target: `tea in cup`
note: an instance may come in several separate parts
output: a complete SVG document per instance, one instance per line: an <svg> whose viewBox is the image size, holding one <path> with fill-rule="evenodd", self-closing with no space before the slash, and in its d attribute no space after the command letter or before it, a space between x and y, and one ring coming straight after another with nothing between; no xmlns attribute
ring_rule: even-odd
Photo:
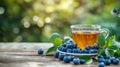
<svg viewBox="0 0 120 67"><path fill-rule="evenodd" d="M90 46L94 46L95 44L96 43L97 43L98 36L99 34L104 32L105 33L105 37L107 38L109 34L109 30L105 28L101 28L101 26L99 25L85 25L80 24L76 25L71 25L72 35L72 37L74 41L77 45L77 46L83 50L84 50L87 45Z"/></svg>

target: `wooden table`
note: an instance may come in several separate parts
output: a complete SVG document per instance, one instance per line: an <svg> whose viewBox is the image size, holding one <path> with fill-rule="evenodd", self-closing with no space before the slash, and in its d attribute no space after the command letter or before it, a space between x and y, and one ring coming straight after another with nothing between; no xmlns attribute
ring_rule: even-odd
<svg viewBox="0 0 120 67"><path fill-rule="evenodd" d="M79 65L73 65L72 62L67 64L68 63L63 63L65 62L58 60L60 59L57 59L52 56L38 55L36 51L41 48L45 51L50 47L53 45L50 43L0 43L0 67L98 67L97 63L95 62L94 62L91 64L85 65L87 64ZM107 67L120 67L120 63L119 65L111 65Z"/></svg>

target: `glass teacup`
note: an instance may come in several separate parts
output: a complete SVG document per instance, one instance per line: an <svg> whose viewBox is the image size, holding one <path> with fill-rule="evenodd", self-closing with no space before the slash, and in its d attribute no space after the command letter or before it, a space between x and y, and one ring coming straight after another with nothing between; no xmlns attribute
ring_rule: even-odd
<svg viewBox="0 0 120 67"><path fill-rule="evenodd" d="M83 51L87 45L90 46L94 46L97 41L98 36L100 33L104 33L105 34L105 38L107 38L109 34L109 30L105 28L101 28L101 26L99 25L88 25L79 24L75 25L72 25L70 26L72 31L72 37L75 42L79 48L81 48Z"/></svg>

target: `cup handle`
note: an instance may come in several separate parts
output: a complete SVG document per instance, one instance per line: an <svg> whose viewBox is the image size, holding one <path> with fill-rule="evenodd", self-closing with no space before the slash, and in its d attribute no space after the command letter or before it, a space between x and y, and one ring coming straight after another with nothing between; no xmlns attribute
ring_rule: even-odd
<svg viewBox="0 0 120 67"><path fill-rule="evenodd" d="M109 35L109 30L107 28L103 28L100 30L101 34L102 32L105 37L106 40Z"/></svg>

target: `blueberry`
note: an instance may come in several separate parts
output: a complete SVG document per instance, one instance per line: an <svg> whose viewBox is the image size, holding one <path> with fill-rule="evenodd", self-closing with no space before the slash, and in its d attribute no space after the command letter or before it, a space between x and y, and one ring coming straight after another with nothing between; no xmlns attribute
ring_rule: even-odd
<svg viewBox="0 0 120 67"><path fill-rule="evenodd" d="M105 65L110 65L111 64L111 60L109 59L105 59L105 63L104 61Z"/></svg>
<svg viewBox="0 0 120 67"><path fill-rule="evenodd" d="M63 46L59 46L58 49L58 50L62 51Z"/></svg>
<svg viewBox="0 0 120 67"><path fill-rule="evenodd" d="M60 46L59 45L58 50L65 52L66 52L67 48L62 46Z"/></svg>
<svg viewBox="0 0 120 67"><path fill-rule="evenodd" d="M84 53L86 54L90 52L87 50L83 50L83 54Z"/></svg>
<svg viewBox="0 0 120 67"><path fill-rule="evenodd" d="M86 50L90 50L90 46L86 46L85 50L86 48Z"/></svg>
<svg viewBox="0 0 120 67"><path fill-rule="evenodd" d="M80 64L84 64L85 62L85 60L84 59L80 59Z"/></svg>
<svg viewBox="0 0 120 67"><path fill-rule="evenodd" d="M44 51L41 49L39 49L38 52L38 54L43 54Z"/></svg>
<svg viewBox="0 0 120 67"><path fill-rule="evenodd" d="M77 49L77 53L82 53L82 50L78 48Z"/></svg>
<svg viewBox="0 0 120 67"><path fill-rule="evenodd" d="M77 48L77 45L75 44L74 43L73 48Z"/></svg>
<svg viewBox="0 0 120 67"><path fill-rule="evenodd" d="M63 59L65 55L66 54L60 53L58 57L60 60L64 60Z"/></svg>
<svg viewBox="0 0 120 67"><path fill-rule="evenodd" d="M111 63L113 63L113 60L117 59L114 57L110 57Z"/></svg>
<svg viewBox="0 0 120 67"><path fill-rule="evenodd" d="M105 66L104 62L102 62L98 64L98 67L105 67Z"/></svg>
<svg viewBox="0 0 120 67"><path fill-rule="evenodd" d="M73 53L77 53L78 52L77 49L73 49Z"/></svg>
<svg viewBox="0 0 120 67"><path fill-rule="evenodd" d="M64 52L66 52L67 48L65 47L63 47L62 50Z"/></svg>
<svg viewBox="0 0 120 67"><path fill-rule="evenodd" d="M70 40L69 43L67 43L66 47L69 48L77 48L77 45L73 43L74 42Z"/></svg>
<svg viewBox="0 0 120 67"><path fill-rule="evenodd" d="M96 53L99 51L97 49L93 49L95 54Z"/></svg>
<svg viewBox="0 0 120 67"><path fill-rule="evenodd" d="M94 50L95 48L96 50L96 46L92 46Z"/></svg>
<svg viewBox="0 0 120 67"><path fill-rule="evenodd" d="M104 59L110 59L110 57L106 56L104 56Z"/></svg>
<svg viewBox="0 0 120 67"><path fill-rule="evenodd" d="M117 13L118 11L117 7L116 9L115 7L113 10L114 13Z"/></svg>
<svg viewBox="0 0 120 67"><path fill-rule="evenodd" d="M90 53L95 53L94 50L90 50Z"/></svg>
<svg viewBox="0 0 120 67"><path fill-rule="evenodd" d="M71 56L71 61L74 61L72 60L76 57L75 56Z"/></svg>
<svg viewBox="0 0 120 67"><path fill-rule="evenodd" d="M105 59L103 58L99 58L98 61L99 63L104 62L105 62Z"/></svg>
<svg viewBox="0 0 120 67"><path fill-rule="evenodd" d="M72 46L74 43L71 39L69 42Z"/></svg>
<svg viewBox="0 0 120 67"><path fill-rule="evenodd" d="M72 48L72 45L68 43L67 45L66 43L66 48Z"/></svg>
<svg viewBox="0 0 120 67"><path fill-rule="evenodd" d="M65 56L63 59L63 60L65 63L69 63L71 60L71 56Z"/></svg>
<svg viewBox="0 0 120 67"><path fill-rule="evenodd" d="M67 49L66 52L71 53L72 53L72 49Z"/></svg>
<svg viewBox="0 0 120 67"><path fill-rule="evenodd" d="M91 48L90 53L97 53L97 49L92 49Z"/></svg>
<svg viewBox="0 0 120 67"><path fill-rule="evenodd" d="M93 46L89 46L90 49L94 49L94 47Z"/></svg>
<svg viewBox="0 0 120 67"><path fill-rule="evenodd" d="M98 58L105 58L101 55L99 55Z"/></svg>
<svg viewBox="0 0 120 67"><path fill-rule="evenodd" d="M59 54L59 52L55 52L54 55L55 58L58 58Z"/></svg>
<svg viewBox="0 0 120 67"><path fill-rule="evenodd" d="M67 47L66 46L65 42L64 44L62 44L63 47Z"/></svg>
<svg viewBox="0 0 120 67"><path fill-rule="evenodd" d="M78 58L74 58L73 60L73 64L77 65L80 64L80 59Z"/></svg>
<svg viewBox="0 0 120 67"><path fill-rule="evenodd" d="M119 62L120 62L118 58L114 59L112 63L115 64L119 64Z"/></svg>
<svg viewBox="0 0 120 67"><path fill-rule="evenodd" d="M78 48L73 44L69 44L72 46L70 48L74 49L72 48Z"/></svg>

